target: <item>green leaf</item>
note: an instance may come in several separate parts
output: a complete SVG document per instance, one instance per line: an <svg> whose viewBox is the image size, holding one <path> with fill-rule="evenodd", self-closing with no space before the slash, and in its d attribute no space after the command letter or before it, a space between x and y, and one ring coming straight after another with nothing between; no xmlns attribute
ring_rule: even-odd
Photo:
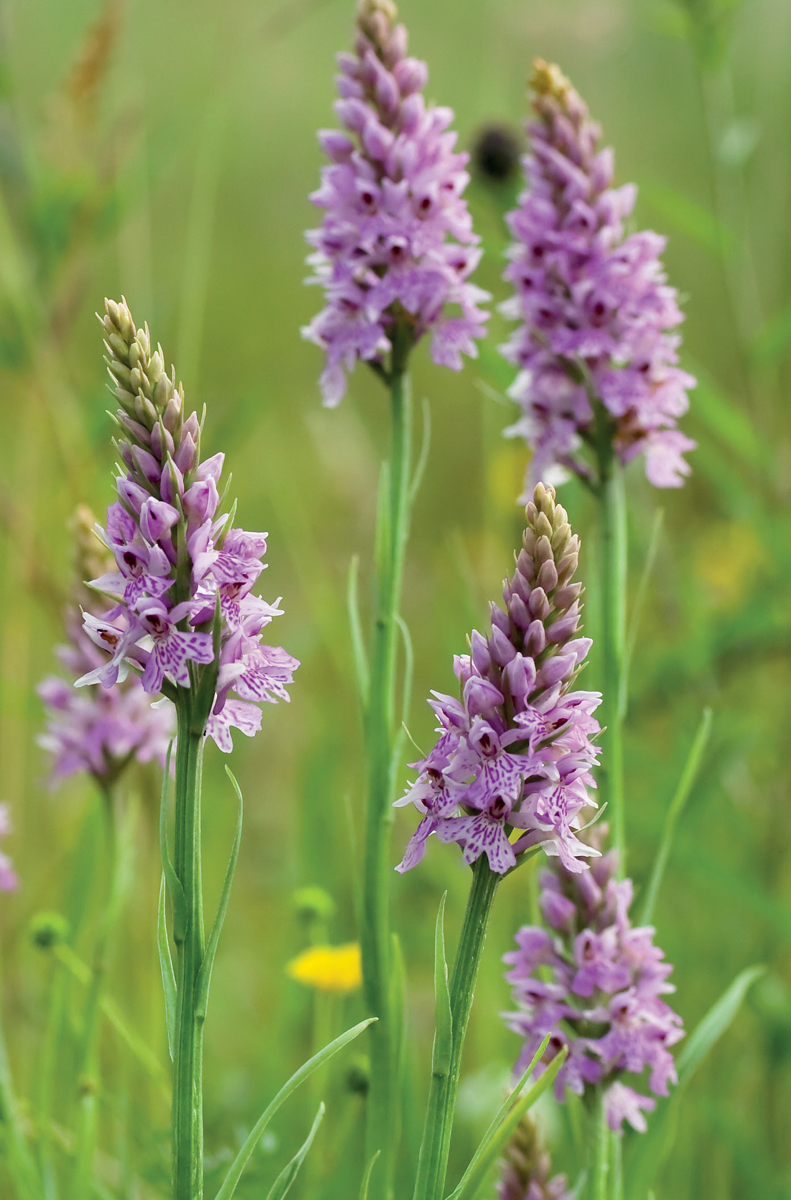
<svg viewBox="0 0 791 1200"><path fill-rule="evenodd" d="M689 197L666 184L652 181L640 185L641 196L654 211L662 217L673 228L691 239L718 258L725 258L732 253L736 245L736 240L731 230L708 210Z"/></svg>
<svg viewBox="0 0 791 1200"><path fill-rule="evenodd" d="M655 562L664 518L664 510L658 508L655 514L644 564L632 607L624 650L620 696L620 715L622 719L626 716L628 705L628 683L633 655L636 644L639 625L643 610L649 582Z"/></svg>
<svg viewBox="0 0 791 1200"><path fill-rule="evenodd" d="M474 1200L486 1182L488 1173L514 1132L521 1119L554 1080L568 1053L567 1047L563 1047L530 1090L524 1095L514 1100L541 1053L541 1048L525 1075L495 1120L479 1146L460 1182L447 1200ZM550 1038L546 1038L542 1046L544 1050Z"/></svg>
<svg viewBox="0 0 791 1200"><path fill-rule="evenodd" d="M279 1175L268 1195L267 1200L283 1200L293 1183L312 1144L324 1115L325 1109L324 1103L320 1103L317 1114L307 1138L296 1154Z"/></svg>
<svg viewBox="0 0 791 1200"><path fill-rule="evenodd" d="M166 897L166 879L163 871L159 896L157 930L157 943L165 1003L166 1025L169 1054L172 1062L174 1055L175 1029L177 1003L177 988L167 928L165 907Z"/></svg>
<svg viewBox="0 0 791 1200"><path fill-rule="evenodd" d="M169 853L167 835L168 805L168 790L171 756L173 744L172 739L168 747L161 792L159 833L160 849L163 870L173 909L173 936L176 943L181 944L186 936L187 918L186 902L183 887L175 872Z"/></svg>
<svg viewBox="0 0 791 1200"><path fill-rule="evenodd" d="M363 708L367 708L370 685L370 675L360 617L358 591L359 556L354 554L349 567L347 589L347 608L352 644L353 659L359 693Z"/></svg>
<svg viewBox="0 0 791 1200"><path fill-rule="evenodd" d="M491 1139L497 1132L502 1123L508 1115L531 1074L544 1054L551 1038L549 1033L541 1043L528 1066L495 1115L479 1144L466 1170L465 1175L458 1186L459 1188L463 1180L475 1167L480 1157L487 1147Z"/></svg>
<svg viewBox="0 0 791 1200"><path fill-rule="evenodd" d="M218 945L227 910L241 842L243 815L243 798L238 783L230 770L226 765L225 770L237 795L239 806L236 830L226 873L214 923L208 940L196 983L196 1020L205 1021L212 972Z"/></svg>
<svg viewBox="0 0 791 1200"><path fill-rule="evenodd" d="M369 1162L364 1175L361 1186L359 1200L368 1200L368 1195L371 1177L373 1169L377 1161L381 1154L381 1150L377 1149Z"/></svg>
<svg viewBox="0 0 791 1200"><path fill-rule="evenodd" d="M423 434L420 451L409 490L408 507L411 509L425 473L429 455L431 435L431 417L429 401L424 397L422 405L423 425Z"/></svg>
<svg viewBox="0 0 791 1200"><path fill-rule="evenodd" d="M447 1075L450 1068L452 1048L452 1021L444 931L444 914L447 895L446 890L440 901L435 928L435 957L434 978L436 1014L435 1019L435 1033L432 1057L432 1075Z"/></svg>
<svg viewBox="0 0 791 1200"><path fill-rule="evenodd" d="M407 624L401 615L396 612L395 619L402 637L404 652L404 677L402 689L402 705L401 728L394 742L392 769L393 776L395 776L402 757L411 703L411 698L414 663L414 656L412 640Z"/></svg>
<svg viewBox="0 0 791 1200"><path fill-rule="evenodd" d="M404 1061L403 1048L404 1006L406 987L406 973L400 940L396 932L391 932L390 945L391 952L389 976L389 1010L393 1029L396 1033L394 1040L395 1061L393 1065L394 1076L399 1079L399 1089L403 1080Z"/></svg>
<svg viewBox="0 0 791 1200"><path fill-rule="evenodd" d="M679 1076L679 1088L687 1085L709 1051L732 1023L750 987L767 969L762 965L754 965L741 972L725 992L702 1019L683 1047L677 1058L676 1063Z"/></svg>
<svg viewBox="0 0 791 1200"><path fill-rule="evenodd" d="M390 556L392 540L392 535L389 498L390 494L390 465L386 460L381 467L378 492L374 547L374 559L377 578L381 587L389 574L390 568Z"/></svg>
<svg viewBox="0 0 791 1200"><path fill-rule="evenodd" d="M652 921L658 895L677 824L690 793L699 769L701 760L710 736L712 717L712 709L707 707L703 711L702 717L675 793L666 814L662 838L650 879L640 919L640 925L650 925Z"/></svg>
<svg viewBox="0 0 791 1200"><path fill-rule="evenodd" d="M753 966L741 972L703 1018L690 1036L676 1062L679 1080L669 1099L660 1104L650 1120L648 1130L632 1143L626 1170L628 1200L644 1200L653 1186L658 1173L671 1151L678 1126L680 1106L686 1086L705 1057L733 1021L750 986L766 969L762 966Z"/></svg>
<svg viewBox="0 0 791 1200"><path fill-rule="evenodd" d="M320 1067L346 1045L357 1037L378 1018L372 1017L361 1022L335 1039L300 1067L277 1094L262 1115L245 1141L229 1170L214 1200L231 1200L243 1171L251 1155L275 1113L308 1076Z"/></svg>

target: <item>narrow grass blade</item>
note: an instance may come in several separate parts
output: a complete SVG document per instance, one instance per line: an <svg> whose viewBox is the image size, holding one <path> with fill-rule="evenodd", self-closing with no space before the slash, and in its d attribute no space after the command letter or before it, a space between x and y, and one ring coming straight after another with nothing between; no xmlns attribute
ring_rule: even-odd
<svg viewBox="0 0 791 1200"><path fill-rule="evenodd" d="M179 945L185 938L187 921L186 902L182 885L176 874L169 853L167 834L168 804L168 792L170 773L170 765L173 742L171 741L168 748L161 792L159 834L161 860L168 890L173 908L173 940Z"/></svg>
<svg viewBox="0 0 791 1200"><path fill-rule="evenodd" d="M399 1089L403 1084L404 1057L403 1052L404 1009L406 988L406 973L400 940L396 932L391 932L391 963L389 976L389 1009L394 1028L401 1031L395 1042L397 1057L393 1070L399 1081Z"/></svg>
<svg viewBox="0 0 791 1200"><path fill-rule="evenodd" d="M489 1171L513 1134L521 1119L554 1080L568 1052L565 1046L556 1056L533 1087L511 1105L498 1125L486 1135L457 1187L447 1200L475 1200L485 1183Z"/></svg>
<svg viewBox="0 0 791 1200"><path fill-rule="evenodd" d="M755 965L742 971L714 1005L702 1019L687 1041L678 1056L676 1062L679 1078L679 1087L685 1086L690 1080L709 1051L732 1023L751 985L764 973L766 968L761 965Z"/></svg>
<svg viewBox="0 0 791 1200"><path fill-rule="evenodd" d="M207 943L197 980L196 1016L198 1020L205 1020L212 972L221 933L228 907L231 889L237 863L241 840L243 817L243 798L238 783L227 765L225 769L238 798L239 806L236 831L215 920Z"/></svg>
<svg viewBox="0 0 791 1200"><path fill-rule="evenodd" d="M342 1034L301 1066L278 1093L261 1116L241 1148L214 1200L231 1200L243 1171L250 1157L273 1116L282 1105L307 1077L320 1067L342 1048L361 1034L377 1018L368 1018Z"/></svg>
<svg viewBox="0 0 791 1200"><path fill-rule="evenodd" d="M380 587L387 578L390 570L390 557L392 542L392 534L389 499L390 493L390 466L389 462L384 462L380 472L374 545L374 558L377 576Z"/></svg>
<svg viewBox="0 0 791 1200"><path fill-rule="evenodd" d="M171 1060L173 1060L177 998L177 987L171 952L166 919L166 879L163 871L159 896L157 930L157 944L164 995L168 1048Z"/></svg>
<svg viewBox="0 0 791 1200"><path fill-rule="evenodd" d="M409 720L413 676L414 660L413 646L408 626L400 614L396 614L396 620L403 640L404 656L404 675L402 695L401 729L395 740L394 760L393 769L395 774L400 761Z"/></svg>
<svg viewBox="0 0 791 1200"><path fill-rule="evenodd" d="M432 1072L435 1076L438 1070L447 1075L450 1066L452 1041L452 1022L444 932L444 915L447 893L445 892L440 901L435 929L435 956L434 977L436 1014L435 1021L435 1034L432 1058Z"/></svg>
<svg viewBox="0 0 791 1200"><path fill-rule="evenodd" d="M655 514L645 560L632 607L624 652L621 687L619 700L621 708L621 716L625 718L628 706L628 683L631 664L649 581L655 564L664 517L664 510L658 508Z"/></svg>
<svg viewBox="0 0 791 1200"><path fill-rule="evenodd" d="M627 1200L645 1200L654 1184L657 1175L672 1150L678 1126L680 1106L685 1088L707 1054L732 1023L750 986L766 969L761 965L750 967L741 972L703 1018L690 1036L676 1062L680 1080L668 1100L660 1104L650 1120L648 1130L632 1143L632 1152L628 1155L625 1174Z"/></svg>
<svg viewBox="0 0 791 1200"><path fill-rule="evenodd" d="M712 721L712 710L707 707L703 711L700 723L677 788L667 812L661 841L652 872L641 914L640 921L641 925L651 925L664 872L670 851L677 824L695 781L702 757L709 739Z"/></svg>
<svg viewBox="0 0 791 1200"><path fill-rule="evenodd" d="M530 1076L545 1052L552 1035L548 1034L539 1046L527 1068L523 1073L516 1085L511 1091L492 1120L468 1165L466 1174L474 1168L481 1154L486 1148L490 1139L495 1135L499 1127L510 1111Z"/></svg>
<svg viewBox="0 0 791 1200"><path fill-rule="evenodd" d="M370 685L370 674L361 623L359 608L358 580L359 572L359 556L354 554L350 563L347 584L347 609L352 645L353 659L358 689L364 711L367 707Z"/></svg>
<svg viewBox="0 0 791 1200"><path fill-rule="evenodd" d="M366 1169L362 1182L360 1191L359 1200L368 1200L368 1195L371 1176L376 1163L381 1154L381 1150L377 1150L373 1155Z"/></svg>
<svg viewBox="0 0 791 1200"><path fill-rule="evenodd" d="M431 418L430 407L428 399L424 397L422 405L423 425L423 434L421 447L410 486L408 503L411 509L423 478L428 461L431 437Z"/></svg>
<svg viewBox="0 0 791 1200"><path fill-rule="evenodd" d="M308 1136L296 1154L279 1175L268 1195L267 1200L283 1200L291 1187L313 1142L325 1112L325 1105L321 1103Z"/></svg>

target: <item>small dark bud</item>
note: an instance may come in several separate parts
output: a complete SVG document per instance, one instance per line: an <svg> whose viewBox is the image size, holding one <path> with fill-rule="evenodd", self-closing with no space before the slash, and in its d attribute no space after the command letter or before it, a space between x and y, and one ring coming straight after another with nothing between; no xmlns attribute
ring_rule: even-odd
<svg viewBox="0 0 791 1200"><path fill-rule="evenodd" d="M369 1091L370 1077L370 1062L367 1056L357 1056L353 1060L347 1072L345 1081L347 1090L353 1094L365 1097Z"/></svg>
<svg viewBox="0 0 791 1200"><path fill-rule="evenodd" d="M311 923L315 921L329 921L337 911L335 902L328 892L318 886L308 886L295 891L293 895L293 903L296 914L299 918L307 923Z"/></svg>
<svg viewBox="0 0 791 1200"><path fill-rule="evenodd" d="M517 133L505 124L491 124L480 129L474 139L471 149L471 165L474 173L482 182L498 185L506 184L513 180L519 169L519 160L522 149L521 139Z"/></svg>
<svg viewBox="0 0 791 1200"><path fill-rule="evenodd" d="M34 945L43 950L48 950L56 945L64 942L68 939L70 928L68 921L61 914L54 912L42 912L37 914L31 919L29 927L29 935Z"/></svg>

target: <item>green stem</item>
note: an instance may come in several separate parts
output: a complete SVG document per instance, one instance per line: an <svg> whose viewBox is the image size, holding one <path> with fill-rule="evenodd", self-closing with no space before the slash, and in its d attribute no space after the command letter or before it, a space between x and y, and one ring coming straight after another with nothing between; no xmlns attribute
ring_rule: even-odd
<svg viewBox="0 0 791 1200"><path fill-rule="evenodd" d="M106 900L100 920L90 984L84 1010L83 1039L78 1079L79 1097L76 1136L76 1153L70 1193L72 1200L89 1200L92 1190L93 1163L95 1151L99 1079L99 1046L101 1027L101 1012L105 980L112 952L115 930L121 908L122 886L116 799L109 785L102 794L106 831L106 854L109 875Z"/></svg>
<svg viewBox="0 0 791 1200"><path fill-rule="evenodd" d="M600 483L598 491L600 522L600 556L602 602L603 684L602 725L607 727L602 739L605 792L603 797L608 801L614 842L619 854L619 872L622 878L626 868L622 732L626 697L625 661L626 555L626 521L623 482L621 468L610 452L609 462L600 460Z"/></svg>
<svg viewBox="0 0 791 1200"><path fill-rule="evenodd" d="M447 1071L433 1070L414 1196L414 1200L441 1200L444 1193L453 1122L458 1090L463 1049L487 927L500 876L489 868L486 856L482 855L473 866L473 880L449 984L451 1020L451 1053Z"/></svg>
<svg viewBox="0 0 791 1200"><path fill-rule="evenodd" d="M589 1116L587 1179L586 1200L608 1200L608 1182L610 1158L610 1132L607 1125L604 1102L604 1093L599 1085L595 1090Z"/></svg>
<svg viewBox="0 0 791 1200"><path fill-rule="evenodd" d="M377 535L376 591L369 699L366 713L367 787L365 815L365 852L361 924L361 947L366 1002L369 1014L379 1019L370 1028L371 1080L367 1106L366 1162L380 1152L371 1180L370 1200L387 1200L391 1194L400 1131L399 1109L402 1030L398 1015L400 1007L392 989L391 939L389 904L390 878L389 847L393 816L392 805L397 768L396 671L399 634L399 608L410 505L411 438L411 398L406 366L412 336L395 326L392 369L387 376L391 395L392 446L387 493L382 496Z"/></svg>
<svg viewBox="0 0 791 1200"><path fill-rule="evenodd" d="M185 928L173 930L177 953L176 973L178 993L173 1069L172 1148L173 1173L172 1200L203 1200L203 1087L202 1083L203 1025L197 1010L197 981L204 954L204 929L201 872L201 791L204 722L196 721L192 694L179 687L177 694L177 740L175 802L174 870L183 890L185 903Z"/></svg>

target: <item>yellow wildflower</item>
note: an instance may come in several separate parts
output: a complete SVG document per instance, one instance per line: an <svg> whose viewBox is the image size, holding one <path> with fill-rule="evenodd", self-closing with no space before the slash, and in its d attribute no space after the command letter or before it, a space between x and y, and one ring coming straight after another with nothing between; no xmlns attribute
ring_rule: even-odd
<svg viewBox="0 0 791 1200"><path fill-rule="evenodd" d="M362 980L360 948L358 942L335 946L319 945L308 948L286 964L286 972L292 978L307 986L326 992L343 993L352 992L361 986Z"/></svg>

